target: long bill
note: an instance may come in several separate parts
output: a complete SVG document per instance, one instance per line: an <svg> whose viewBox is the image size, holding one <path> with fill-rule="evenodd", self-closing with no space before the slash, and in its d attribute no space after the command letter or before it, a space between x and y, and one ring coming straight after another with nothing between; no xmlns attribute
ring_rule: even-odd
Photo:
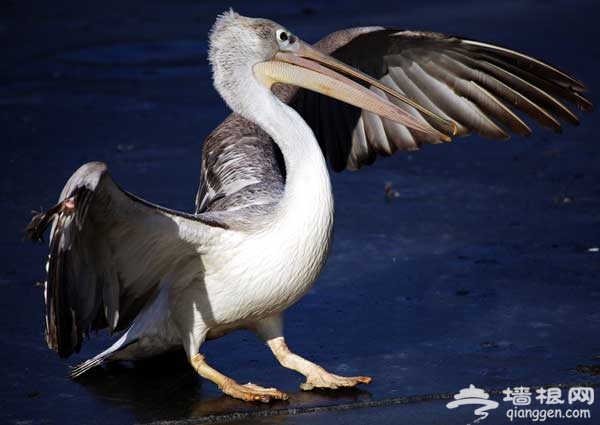
<svg viewBox="0 0 600 425"><path fill-rule="evenodd" d="M259 63L254 65L254 73L268 88L278 82L299 86L337 99L401 124L407 127L445 141L451 141L449 136L435 129L425 122L419 121L412 115L388 100L379 96L372 91L339 73L318 63L324 63L328 56L309 47L307 48L318 52L319 56L318 62L312 61L293 53L278 52L273 60ZM351 67L331 58L335 65L336 69L372 85L374 80ZM301 50L304 57L306 53L304 42Z"/></svg>

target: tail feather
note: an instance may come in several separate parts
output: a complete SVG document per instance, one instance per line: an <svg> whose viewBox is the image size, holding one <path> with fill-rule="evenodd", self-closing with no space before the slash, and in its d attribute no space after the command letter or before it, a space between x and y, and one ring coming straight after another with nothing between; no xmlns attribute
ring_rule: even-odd
<svg viewBox="0 0 600 425"><path fill-rule="evenodd" d="M77 378L90 370L100 365L118 352L138 341L137 337L133 339L128 339L128 332L126 332L110 347L96 356L81 363L71 368L69 374L69 378Z"/></svg>
<svg viewBox="0 0 600 425"><path fill-rule="evenodd" d="M80 376L95 367L101 365L108 356L97 356L87 360L81 363L70 369L69 376L71 378L76 378Z"/></svg>

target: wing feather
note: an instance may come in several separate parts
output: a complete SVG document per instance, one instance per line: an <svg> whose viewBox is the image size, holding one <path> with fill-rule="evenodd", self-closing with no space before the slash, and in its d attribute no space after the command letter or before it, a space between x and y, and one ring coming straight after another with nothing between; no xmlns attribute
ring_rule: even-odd
<svg viewBox="0 0 600 425"><path fill-rule="evenodd" d="M471 68L445 53L436 56L436 61L440 64L442 69L457 76L459 78L476 83L488 90L493 94L538 121L543 126L558 131L560 130L560 122L544 109L516 90L493 76L477 69Z"/></svg>
<svg viewBox="0 0 600 425"><path fill-rule="evenodd" d="M53 222L49 244L48 275L45 289L46 297L46 336L49 347L56 350L62 358L79 351L84 337L90 332L107 327L112 331L123 329L130 325L138 313L155 295L166 278L176 275L180 263L198 255L198 248L208 246L209 236L215 229L198 217L172 211L148 203L120 190L108 173L106 164L96 162L86 164L74 173L63 190L58 204L34 217L26 230L26 237L38 241L49 224Z"/></svg>
<svg viewBox="0 0 600 425"><path fill-rule="evenodd" d="M487 60L481 59L476 60L470 57L466 56L461 52L448 52L448 54L460 60L464 63L495 77L507 84L550 112L573 124L577 124L578 120L577 116L555 98L543 90L505 68L497 65Z"/></svg>
<svg viewBox="0 0 600 425"><path fill-rule="evenodd" d="M439 65L436 61L430 62L422 64L426 72L443 83L457 94L466 98L473 102L479 109L504 125L511 131L521 135L529 135L532 131L522 120L492 94L474 81L461 78L451 71Z"/></svg>
<svg viewBox="0 0 600 425"><path fill-rule="evenodd" d="M458 123L458 136L464 136L473 132L493 139L507 139L510 133L529 135L533 131L516 112L523 112L544 126L557 131L561 130L560 120L573 124L579 123L578 116L564 103L569 103L584 111L592 110L592 103L584 97L585 85L557 68L524 54L502 47L437 33L388 29L373 27L348 29L331 34L316 44L318 48L376 78L389 87L409 97L423 107L441 117ZM414 149L422 144L439 142L356 108L326 108L331 104L320 100L325 96L317 94L305 95L306 90L289 88L278 92L283 101L288 101L311 125L326 155L336 171L345 168L356 169L373 162L375 154L389 155L397 149ZM332 115L344 112L353 136L340 141L339 118ZM408 106L408 111L442 132L448 131L436 121ZM396 105L402 103L387 95Z"/></svg>

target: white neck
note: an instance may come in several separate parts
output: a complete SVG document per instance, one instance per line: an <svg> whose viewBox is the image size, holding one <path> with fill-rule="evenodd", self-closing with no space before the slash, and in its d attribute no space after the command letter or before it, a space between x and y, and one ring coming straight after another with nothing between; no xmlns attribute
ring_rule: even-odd
<svg viewBox="0 0 600 425"><path fill-rule="evenodd" d="M292 214L299 219L305 218L309 224L318 225L313 220L326 220L326 225L331 226L333 215L333 200L330 180L324 156L311 129L295 110L277 99L270 91L261 90L260 96L254 99L254 109L248 114L248 118L255 122L269 134L282 152L285 161L286 171L286 180L284 196L280 204L280 211L285 215Z"/></svg>
<svg viewBox="0 0 600 425"><path fill-rule="evenodd" d="M260 276L253 290L264 312L280 312L299 299L313 284L324 264L330 247L333 222L333 199L327 167L323 154L311 129L293 109L279 101L272 93L253 78L242 80L232 78L228 81L245 81L244 86L235 91L226 89L225 94L240 94L236 98L224 97L233 109L258 125L271 136L282 152L285 161L286 177L284 193L268 226L245 239L251 251L241 250L238 258L244 269L255 262L258 249L263 256L260 266L252 269Z"/></svg>

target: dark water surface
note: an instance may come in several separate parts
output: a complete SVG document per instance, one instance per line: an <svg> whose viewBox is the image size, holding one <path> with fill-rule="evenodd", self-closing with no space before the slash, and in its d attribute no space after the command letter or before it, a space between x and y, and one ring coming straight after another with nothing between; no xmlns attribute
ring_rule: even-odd
<svg viewBox="0 0 600 425"><path fill-rule="evenodd" d="M473 137L442 146L427 146L418 153L400 153L359 172L332 176L336 199L335 239L331 258L313 290L286 315L287 339L295 350L336 373L373 375L373 384L352 391L303 393L298 389L302 377L279 366L264 346L249 333L240 332L203 345L204 353L218 369L240 381L279 387L291 395L290 402L258 407L222 396L212 382L202 382L179 354L131 366L117 365L99 370L77 382L66 378L67 366L91 356L111 342L105 333L89 341L77 357L63 362L45 346L43 334L43 294L36 282L44 281L45 246L22 242L22 232L31 210L52 205L70 174L81 164L94 159L107 162L116 181L131 192L171 208L191 211L197 186L202 140L229 112L212 87L206 57L206 35L217 13L232 5L238 12L275 19L310 42L334 30L355 25L383 25L440 31L507 45L558 65L588 84L592 101L598 102L600 87L599 15L595 1L513 1L488 3L472 1L382 1L234 3L179 1L77 2L30 2L13 0L0 5L0 127L2 167L0 185L1 218L0 317L0 422L12 424L77 424L151 422L193 419L213 414L272 412L278 417L237 417L261 423L298 423L463 424L475 419L470 408L447 410L444 401L419 401L405 397L455 393L471 384L488 389L549 384L599 383L600 286L600 208L600 121L595 113L583 116L581 125L558 135L539 129L532 137L503 143ZM508 423L505 413L511 405L494 396L501 406L483 424ZM401 196L388 204L384 198L384 183L391 182ZM597 423L600 413L592 404L592 420L576 423Z"/></svg>

